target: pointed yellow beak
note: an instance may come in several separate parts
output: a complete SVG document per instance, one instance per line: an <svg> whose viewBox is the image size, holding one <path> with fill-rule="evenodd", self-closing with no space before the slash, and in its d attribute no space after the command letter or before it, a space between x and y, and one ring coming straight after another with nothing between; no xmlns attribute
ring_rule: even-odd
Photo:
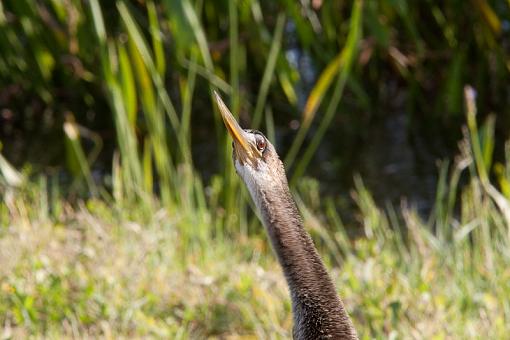
<svg viewBox="0 0 510 340"><path fill-rule="evenodd" d="M222 100L218 93L215 90L214 93L218 107L225 125L229 133L233 139L235 144L241 147L244 154L245 155L241 155L238 151L238 156L243 160L247 158L252 160L253 154L252 152L253 148L248 140L246 132L239 125L232 114Z"/></svg>

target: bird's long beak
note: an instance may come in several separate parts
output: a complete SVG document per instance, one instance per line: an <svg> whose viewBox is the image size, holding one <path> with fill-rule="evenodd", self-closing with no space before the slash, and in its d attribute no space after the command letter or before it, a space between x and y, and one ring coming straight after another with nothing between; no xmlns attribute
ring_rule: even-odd
<svg viewBox="0 0 510 340"><path fill-rule="evenodd" d="M237 122L232 114L222 100L218 93L214 91L215 98L223 120L226 127L229 133L233 139L235 144L239 146L243 150L237 150L238 155L242 161L246 159L246 158L251 159L253 158L253 147L250 143L248 139L247 134L240 126Z"/></svg>

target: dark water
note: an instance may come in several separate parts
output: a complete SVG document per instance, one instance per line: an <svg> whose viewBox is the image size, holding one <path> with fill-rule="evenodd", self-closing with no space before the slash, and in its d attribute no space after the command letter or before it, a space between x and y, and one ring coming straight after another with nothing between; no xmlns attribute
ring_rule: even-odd
<svg viewBox="0 0 510 340"><path fill-rule="evenodd" d="M437 170L435 157L425 148L420 148L419 144L412 143L411 138L412 133L405 113L390 114L385 120L374 125L369 128L369 139L360 151L359 164L358 169L365 183L372 192L377 202L390 202L397 205L404 196L410 204L416 207L419 212L426 213L430 211L434 197L437 179Z"/></svg>
<svg viewBox="0 0 510 340"><path fill-rule="evenodd" d="M353 184L353 176L360 174L365 184L373 194L378 204L383 205L388 202L398 205L403 197L425 214L429 211L434 198L438 170L436 164L437 155L432 154L427 147L428 143L413 130L404 111L385 114L383 118L372 120L362 132L353 131L351 135L339 136L334 126L326 135L307 173L320 181L322 192L327 195L348 197ZM12 163L19 167L29 162L33 164L34 170L51 174L60 173L65 179L65 148L62 142L64 138L61 132L54 129L43 131L37 129L25 131L18 129L14 131L3 131L2 146L2 154ZM207 184L213 174L220 172L216 144L212 137L210 129L198 126L193 132L193 159ZM101 157L95 164L93 173L100 183L102 176L108 174L111 164L111 156L115 141L113 135L106 144ZM278 150L282 155L292 142L296 131L288 127L280 127L276 129ZM7 130L7 124L0 127ZM445 150L453 154L453 150ZM84 141L85 149L88 142Z"/></svg>
<svg viewBox="0 0 510 340"><path fill-rule="evenodd" d="M403 112L390 113L383 119L377 119L370 123L358 138L350 136L346 139L342 139L333 131L327 134L318 151L308 171L308 175L318 179L321 184L321 190L324 195L339 196L347 200L354 185L353 178L358 175L362 178L364 185L369 189L378 205L383 207L389 204L397 207L404 198L408 204L416 208L418 212L426 216L432 208L436 189L438 173L438 160L455 154L455 150L443 149L439 154L431 151L427 147L425 137L417 133L409 123L407 115Z"/></svg>
<svg viewBox="0 0 510 340"><path fill-rule="evenodd" d="M353 177L359 174L379 205L393 204L398 206L403 198L421 213L427 214L432 207L436 186L438 169L436 163L438 157L447 157L453 155L455 151L447 147L440 134L434 134L434 140L440 144L440 150L431 151L427 147L429 143L419 129L413 127L405 110L406 92L393 83L387 83L386 90L387 107L378 115L367 114L373 118L364 122L362 129L351 131L344 126L356 125L350 119L359 113L342 112L342 106L338 109L336 125L330 129L310 166L309 173L320 180L322 191L326 194L347 196L353 185ZM286 56L289 61L300 73L301 82L296 88L299 110L303 110L308 94L319 76L310 57L298 46L296 41L290 39L286 49ZM287 26L287 32L292 36L296 29L290 21Z"/></svg>

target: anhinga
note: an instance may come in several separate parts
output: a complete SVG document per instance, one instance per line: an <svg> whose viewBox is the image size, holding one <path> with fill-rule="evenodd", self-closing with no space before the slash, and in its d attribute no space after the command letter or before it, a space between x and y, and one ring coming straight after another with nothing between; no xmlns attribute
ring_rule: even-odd
<svg viewBox="0 0 510 340"><path fill-rule="evenodd" d="M304 229L303 222L289 189L284 167L273 146L261 132L254 130L243 130L215 91L215 95L221 115L229 133L233 139L233 159L237 172L245 183L260 213L261 218L283 271L290 291L294 322L293 333L294 339L357 339L357 335L352 323L340 299L310 236Z"/></svg>

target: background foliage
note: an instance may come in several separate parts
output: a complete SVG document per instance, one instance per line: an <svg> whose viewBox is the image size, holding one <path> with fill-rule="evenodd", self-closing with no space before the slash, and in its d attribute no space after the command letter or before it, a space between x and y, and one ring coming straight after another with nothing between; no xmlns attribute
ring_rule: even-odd
<svg viewBox="0 0 510 340"><path fill-rule="evenodd" d="M245 192L232 168L230 143L212 101L211 91L218 88L244 126L259 128L277 145L305 221L332 271L362 337L468 337L485 334L503 338L508 331L509 313L510 177L505 142L509 129L509 2L480 0L464 1L263 1L259 0L191 1L5 0L0 5L0 183L4 200L0 206L0 319L5 338L39 334L51 336L126 336L219 337L253 335L263 338L290 336L290 309L284 283ZM364 166L375 175L366 189L362 179L352 174L363 170L366 145L382 145L372 151L380 157L417 159L410 188L419 191L415 183L428 183L427 209L422 210L412 197L397 208L390 204L381 210L371 196L381 181L383 198L409 174L374 162ZM319 178L323 185L303 177L307 174ZM434 173L429 183L426 168Z"/></svg>

